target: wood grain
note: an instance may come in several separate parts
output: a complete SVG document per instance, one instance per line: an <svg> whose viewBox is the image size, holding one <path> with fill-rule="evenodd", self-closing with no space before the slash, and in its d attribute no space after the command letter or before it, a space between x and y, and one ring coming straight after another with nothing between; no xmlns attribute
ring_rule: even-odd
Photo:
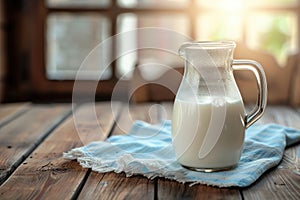
<svg viewBox="0 0 300 200"><path fill-rule="evenodd" d="M131 104L127 105L123 104L122 115L121 113L120 118L116 124L116 126L113 132L113 136L114 135L124 134L129 132L131 127L135 120L141 120L149 123L154 124L159 122L159 114L158 110L162 107L158 104L154 103L141 103L139 104Z"/></svg>
<svg viewBox="0 0 300 200"><path fill-rule="evenodd" d="M137 176L126 178L124 174L108 173L104 174L93 172L92 171L81 193L80 194L79 199L154 199L154 181L151 181L146 178ZM129 131L130 127L134 120L142 120L154 123L158 122L158 104L136 104L128 106L123 104L122 107L123 107L122 112L119 119L116 124L116 127L113 131L112 135L116 135L123 134Z"/></svg>
<svg viewBox="0 0 300 200"><path fill-rule="evenodd" d="M289 170L283 170L279 168L275 168L277 169L270 170L253 185L249 188L243 190L244 199L255 199L259 200L264 199L276 199L281 200L285 199L288 200L295 199L295 200L300 198L299 192L300 190L299 181L300 183L300 175L296 176Z"/></svg>
<svg viewBox="0 0 300 200"><path fill-rule="evenodd" d="M299 159L300 157L300 145L298 144L292 147L291 147L286 150L282 160L278 167L270 170L266 173L253 185L243 191L243 195L245 199L279 199L277 200L286 199L300 199L300 175L299 177L300 171L299 169L300 165ZM300 115L294 110L289 107L285 106L268 106L268 107L263 117L260 121L260 123L276 123L296 128L300 128Z"/></svg>
<svg viewBox="0 0 300 200"><path fill-rule="evenodd" d="M30 104L31 103L11 103L9 104L0 104L0 127L7 123L8 122L13 119L27 110Z"/></svg>
<svg viewBox="0 0 300 200"><path fill-rule="evenodd" d="M47 106L32 106L30 110L18 118L6 125L1 128L0 140L1 147L0 156L1 154L0 167L0 183L2 183L11 173L39 144L60 121L67 115L70 110L70 106L54 106L51 105Z"/></svg>
<svg viewBox="0 0 300 200"><path fill-rule="evenodd" d="M130 177L126 177L124 173L118 174L112 172L104 174L100 174L92 171L81 193L80 194L79 199L130 199L128 200L135 199L149 199L149 200L154 198L154 180L148 180L147 178L139 176Z"/></svg>
<svg viewBox="0 0 300 200"><path fill-rule="evenodd" d="M71 116L61 125L35 150L0 188L0 199L71 199L77 194L87 175L88 170L83 168L75 161L66 160L62 158L62 153L71 149L82 145L81 137L84 137L84 133L80 136L77 129L72 116ZM89 116L87 106L85 105L78 109L76 113L84 116L78 124L90 130L90 126L95 127L95 124L98 124L98 120L101 119L103 124L107 124L107 127L112 127L114 120L110 111L110 107L105 103L96 106L97 120ZM102 139L103 134L99 136L98 133L89 133L87 137ZM105 134L108 134L110 130L107 128Z"/></svg>
<svg viewBox="0 0 300 200"><path fill-rule="evenodd" d="M223 188L219 188L202 185L195 185L190 187L188 184L182 184L175 181L166 180L160 178L158 181L158 199L212 199L210 200L217 199L242 199L242 198L239 194L238 190L233 188L229 189Z"/></svg>
<svg viewBox="0 0 300 200"><path fill-rule="evenodd" d="M291 108L291 107L283 105L269 105L271 106L267 106L267 108L263 116L262 117L257 123L262 124L273 123L277 123L282 125L291 127L295 128L300 129L300 125L299 120L300 117L298 112L294 109Z"/></svg>

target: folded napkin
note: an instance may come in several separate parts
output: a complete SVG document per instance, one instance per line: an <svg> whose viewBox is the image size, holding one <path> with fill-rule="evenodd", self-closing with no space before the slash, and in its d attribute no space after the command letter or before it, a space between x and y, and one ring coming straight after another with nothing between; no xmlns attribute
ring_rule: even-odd
<svg viewBox="0 0 300 200"><path fill-rule="evenodd" d="M113 171L117 173L124 172L129 176L137 174L145 176L149 178L162 177L184 183L188 182L192 185L197 183L223 187L228 187L233 186L244 187L248 186L254 182L267 170L279 164L284 152L285 147L300 141L300 131L290 128L275 124L261 125L254 125L247 129L245 136L245 142L240 161L237 167L232 170L226 171L206 173L192 171L182 167L176 160L171 141L171 121L166 121L157 125L153 125L140 121L136 121L128 134L124 135L113 136L104 141L93 142L83 147L73 149L62 156L67 159L76 159L82 166L101 173Z"/></svg>

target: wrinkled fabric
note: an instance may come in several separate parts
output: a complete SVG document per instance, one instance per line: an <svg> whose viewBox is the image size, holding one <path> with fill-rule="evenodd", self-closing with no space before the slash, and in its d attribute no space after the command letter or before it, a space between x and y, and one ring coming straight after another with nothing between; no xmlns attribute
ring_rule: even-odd
<svg viewBox="0 0 300 200"><path fill-rule="evenodd" d="M265 172L269 169L279 164L283 156L284 150L287 146L294 144L300 141L300 131L295 129L276 124L258 125L254 125L246 130L245 139L241 157L237 167L228 171L213 172L209 173L192 171L185 168L176 162L175 154L172 146L171 131L171 121L166 121L156 125L151 125L142 121L136 121L128 134L122 135L112 136L105 141L101 141L93 142L85 146L73 149L68 152L63 154L63 157L67 159L77 159L81 166L92 169L97 172L103 173L112 171L118 173L125 172L127 176L138 175L142 175L149 178L162 177L184 183L190 183L190 185L199 184L203 184L221 187L232 187L230 186L245 187L250 185L254 182Z"/></svg>

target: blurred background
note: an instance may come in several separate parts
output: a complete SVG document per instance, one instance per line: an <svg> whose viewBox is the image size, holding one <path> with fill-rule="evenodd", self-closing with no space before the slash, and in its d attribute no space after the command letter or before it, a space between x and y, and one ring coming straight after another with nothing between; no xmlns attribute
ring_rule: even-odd
<svg viewBox="0 0 300 200"><path fill-rule="evenodd" d="M269 103L300 105L300 67L299 62L300 28L300 0L177 0L35 0L0 0L0 102L31 101L70 101L76 73L87 54L99 43L117 34L145 27L158 27L174 31L194 40L233 40L237 42L238 46L235 52L235 58L244 58L257 60L262 64L266 72L269 89ZM167 65L182 73L183 61L176 55L163 51L147 49L132 51L113 60L109 66L103 66L104 60L113 58L127 46L138 47L139 43L146 42L152 44L158 44L167 49L172 47L175 38L167 32L160 34L132 34L126 39L112 40L106 51L100 52L98 62L83 73L78 78L82 83L82 95L99 79L96 75L99 71L103 72L97 88L96 100L109 100L116 84L122 85L117 90L121 99L131 99L137 102L170 100L174 99L174 94L167 88L158 84L153 84L154 80L165 79L172 79L172 74L160 69L157 65ZM256 99L256 85L252 75L246 72L239 72L235 75L245 101L252 102ZM170 84L174 84L175 89L181 80L174 79ZM132 88L139 88L131 95ZM152 81L148 79L153 72Z"/></svg>

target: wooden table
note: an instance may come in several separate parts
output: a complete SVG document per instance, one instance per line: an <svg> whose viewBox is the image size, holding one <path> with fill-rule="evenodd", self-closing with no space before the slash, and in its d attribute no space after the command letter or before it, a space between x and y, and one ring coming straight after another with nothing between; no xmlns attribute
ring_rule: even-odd
<svg viewBox="0 0 300 200"><path fill-rule="evenodd" d="M137 119L155 123L171 116L172 107L171 103L153 104L146 104L130 105L128 114L126 104L116 103L114 107L116 112L112 113L110 103L97 103L95 108L97 118L92 117L95 113L89 111L95 107L90 104L84 104L76 107L75 112L82 119L75 124L73 118L72 108L70 104L45 104L41 105L26 103L0 105L0 153L1 157L0 164L0 199L273 199L300 199L300 144L288 148L280 165L264 174L256 183L247 188L229 188L223 189L201 185L189 187L188 184L182 184L160 178L152 180L139 176L127 178L124 174L109 173L103 174L93 172L89 169L84 169L75 161L66 160L62 158L62 153L76 147L82 146L84 143L95 140L103 140L110 135L123 134L130 128L132 121ZM293 127L300 128L300 110L284 106L269 106L263 118L259 122L264 123L273 122ZM97 132L98 122L102 128L102 135ZM78 130L81 134L79 138Z"/></svg>

